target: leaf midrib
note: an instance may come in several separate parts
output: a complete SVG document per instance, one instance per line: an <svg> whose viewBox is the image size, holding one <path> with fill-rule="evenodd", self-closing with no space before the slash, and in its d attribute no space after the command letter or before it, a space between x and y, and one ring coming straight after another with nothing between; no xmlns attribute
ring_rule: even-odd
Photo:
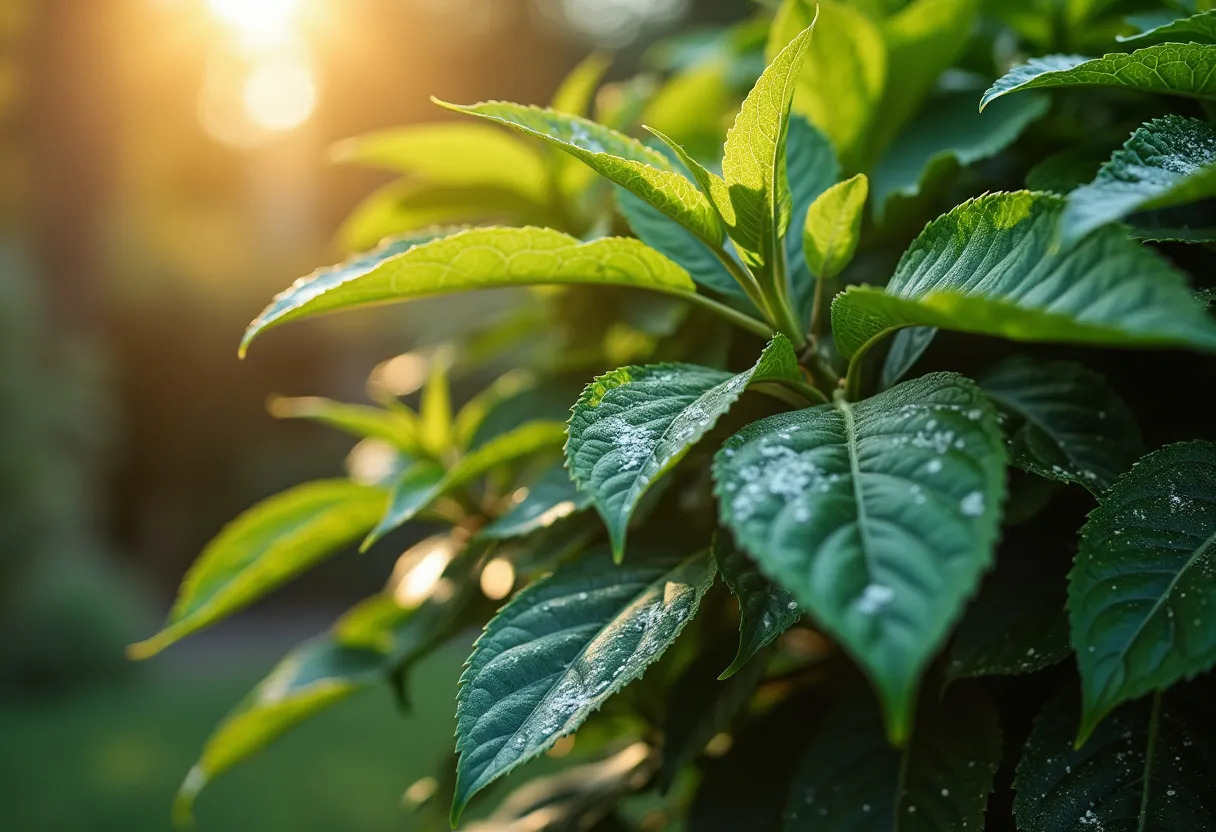
<svg viewBox="0 0 1216 832"><path fill-rule="evenodd" d="M871 559L871 550L868 531L869 521L865 508L864 497L861 486L861 473L858 455L855 417L850 403L838 396L834 404L837 410L842 414L850 466L851 484L854 497L862 555L868 577L873 578L874 566Z"/></svg>

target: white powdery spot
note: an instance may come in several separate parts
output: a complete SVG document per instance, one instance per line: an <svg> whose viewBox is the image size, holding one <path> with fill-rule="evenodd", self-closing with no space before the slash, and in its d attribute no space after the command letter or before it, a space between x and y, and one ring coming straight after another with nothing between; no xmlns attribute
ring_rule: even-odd
<svg viewBox="0 0 1216 832"><path fill-rule="evenodd" d="M981 516L985 510L985 502L983 494L977 491L973 491L965 496L960 503L960 510L965 516L972 517Z"/></svg>
<svg viewBox="0 0 1216 832"><path fill-rule="evenodd" d="M609 430L614 444L621 457L620 468L626 471L639 468L654 451L654 439L650 431L644 427L631 425L619 417L615 417L604 424Z"/></svg>
<svg viewBox="0 0 1216 832"><path fill-rule="evenodd" d="M879 584L868 584L856 604L858 610L861 614L869 616L877 613L894 600L895 594L894 590L887 586Z"/></svg>

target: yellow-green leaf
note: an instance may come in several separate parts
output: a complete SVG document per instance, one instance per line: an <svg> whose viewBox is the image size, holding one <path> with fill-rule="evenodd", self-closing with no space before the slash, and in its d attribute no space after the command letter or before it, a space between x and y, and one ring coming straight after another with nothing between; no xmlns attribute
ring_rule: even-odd
<svg viewBox="0 0 1216 832"><path fill-rule="evenodd" d="M858 245L863 211L868 192L868 181L864 173L832 186L813 202L808 212L804 230L804 253L811 272L821 280L833 280L851 261Z"/></svg>

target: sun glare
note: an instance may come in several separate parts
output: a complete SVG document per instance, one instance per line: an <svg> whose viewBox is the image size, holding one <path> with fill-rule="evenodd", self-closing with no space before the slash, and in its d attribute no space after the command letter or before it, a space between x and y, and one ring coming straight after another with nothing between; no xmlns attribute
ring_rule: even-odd
<svg viewBox="0 0 1216 832"><path fill-rule="evenodd" d="M290 57L279 57L265 60L255 64L244 84L242 99L246 115L253 124L268 131L285 131L293 129L305 123L315 110L317 99L317 88L311 67L305 61Z"/></svg>
<svg viewBox="0 0 1216 832"><path fill-rule="evenodd" d="M217 18L243 36L258 38L271 37L278 35L292 26L298 5L298 0L207 0L208 5Z"/></svg>

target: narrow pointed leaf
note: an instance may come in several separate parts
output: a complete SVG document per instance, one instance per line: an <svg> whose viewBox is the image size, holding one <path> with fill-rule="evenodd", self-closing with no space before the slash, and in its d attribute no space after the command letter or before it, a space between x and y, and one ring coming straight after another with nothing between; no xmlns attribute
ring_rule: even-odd
<svg viewBox="0 0 1216 832"><path fill-rule="evenodd" d="M1179 18L1133 35L1117 36L1118 41L1132 44L1137 47L1153 43L1173 42L1178 43L1203 43L1212 44L1216 43L1216 11L1204 11L1189 17Z"/></svg>
<svg viewBox="0 0 1216 832"><path fill-rule="evenodd" d="M1082 529L1080 546L1070 578L1069 597L1072 638L1082 678L1084 712L1082 738L1114 707L1210 669L1216 662L1216 585L1211 578L1216 563L1216 445L1207 441L1172 444L1143 458L1106 493Z"/></svg>
<svg viewBox="0 0 1216 832"><path fill-rule="evenodd" d="M596 52L590 54L581 61L567 74L554 94L551 104L553 110L575 116L589 116L596 89L602 80L611 63L611 55Z"/></svg>
<svg viewBox="0 0 1216 832"><path fill-rule="evenodd" d="M679 462L737 400L749 383L774 380L799 380L797 361L788 339L780 335L771 342L753 367L739 375L689 364L669 364L623 367L599 377L589 384L573 408L566 451L567 467L582 492L587 493L603 518L618 559L623 553L630 516L649 487Z"/></svg>
<svg viewBox="0 0 1216 832"><path fill-rule="evenodd" d="M242 353L260 332L286 322L331 311L469 290L541 284L597 284L642 288L679 295L694 293L694 285L686 271L635 239L605 238L585 243L560 232L541 228L474 228L404 250L391 247L317 272L298 281L279 295L249 326L242 341Z"/></svg>
<svg viewBox="0 0 1216 832"><path fill-rule="evenodd" d="M445 469L441 463L431 460L418 460L403 470L393 483L388 503L377 522L361 543L361 551L365 551L390 532L412 519L442 494L440 486L445 476Z"/></svg>
<svg viewBox="0 0 1216 832"><path fill-rule="evenodd" d="M422 445L433 457L440 457L450 450L454 440L454 430L449 377L453 356L449 350L441 349L428 363L426 380L421 392L419 408L419 438Z"/></svg>
<svg viewBox="0 0 1216 832"><path fill-rule="evenodd" d="M746 555L739 551L722 535L718 535L714 544L713 551L719 572L739 603L739 645L734 659L718 679L726 679L735 675L761 650L773 641L801 618L803 612L791 593L780 586L767 580Z"/></svg>
<svg viewBox="0 0 1216 832"><path fill-rule="evenodd" d="M905 326L928 326L1024 341L1070 342L1129 347L1169 346L1216 350L1216 324L1194 300L1182 274L1157 253L1131 239L1118 227L1103 228L1071 246L1057 244L1056 226L1065 204L1059 196L1021 191L986 195L966 202L929 224L903 255L886 289L852 286L833 301L833 330L840 352L851 357L887 335Z"/></svg>
<svg viewBox="0 0 1216 832"><path fill-rule="evenodd" d="M183 637L224 618L246 606L366 532L384 511L386 495L383 489L342 480L324 480L303 484L262 501L233 520L206 546L185 577L164 628L154 636L129 648L130 656L141 659L155 654Z"/></svg>
<svg viewBox="0 0 1216 832"><path fill-rule="evenodd" d="M863 173L830 187L816 199L809 209L803 231L805 256L810 272L822 280L831 280L838 276L853 258L858 245L863 211L868 193L868 180Z"/></svg>
<svg viewBox="0 0 1216 832"><path fill-rule="evenodd" d="M936 327L910 327L896 331L884 361L880 378L880 389L886 389L895 385L913 368L931 344L938 331Z"/></svg>
<svg viewBox="0 0 1216 832"><path fill-rule="evenodd" d="M715 459L714 474L722 519L765 574L780 584L853 655L873 680L883 702L890 734L897 742L907 738L918 679L992 561L1005 487L1005 451L993 407L973 383L955 374L939 373L906 382L862 402L827 405L771 417L750 425L728 441Z"/></svg>
<svg viewBox="0 0 1216 832"><path fill-rule="evenodd" d="M617 567L607 551L590 554L521 591L487 625L462 676L457 708L458 779L452 814L454 823L472 796L500 776L540 754L561 737L573 731L610 696L638 677L668 648L694 614L715 573L708 551L685 558L649 554Z"/></svg>
<svg viewBox="0 0 1216 832"><path fill-rule="evenodd" d="M506 539L523 536L540 529L549 527L558 520L583 510L590 506L591 498L579 490L564 467L556 464L528 488L526 496L505 513L481 529L478 536L484 539Z"/></svg>
<svg viewBox="0 0 1216 832"><path fill-rule="evenodd" d="M411 412L404 410L391 410L374 406L343 403L320 397L275 397L269 407L271 414L278 418L309 419L359 437L381 439L403 451L416 451L418 447L418 425Z"/></svg>
<svg viewBox="0 0 1216 832"><path fill-rule="evenodd" d="M1000 760L1001 732L998 716L979 688L953 689L943 703L927 703L918 715L915 731L905 749L894 749L887 743L879 713L861 692L845 696L825 716L793 777L783 827L784 832L935 832L984 829L984 815Z"/></svg>
<svg viewBox="0 0 1216 832"><path fill-rule="evenodd" d="M1169 43L1143 48L1129 54L1113 53L1094 59L1078 55L1051 55L1033 59L1013 69L997 81L981 98L981 109L998 98L1012 92L1041 88L1091 86L1116 87L1151 93L1169 94L1207 100L1216 99L1216 46L1191 43Z"/></svg>
<svg viewBox="0 0 1216 832"><path fill-rule="evenodd" d="M1061 233L1066 242L1078 239L1101 225L1120 220L1134 213L1193 202L1216 195L1216 131L1207 123L1194 118L1167 114L1140 127L1099 171L1096 180L1072 191L1061 219Z"/></svg>

